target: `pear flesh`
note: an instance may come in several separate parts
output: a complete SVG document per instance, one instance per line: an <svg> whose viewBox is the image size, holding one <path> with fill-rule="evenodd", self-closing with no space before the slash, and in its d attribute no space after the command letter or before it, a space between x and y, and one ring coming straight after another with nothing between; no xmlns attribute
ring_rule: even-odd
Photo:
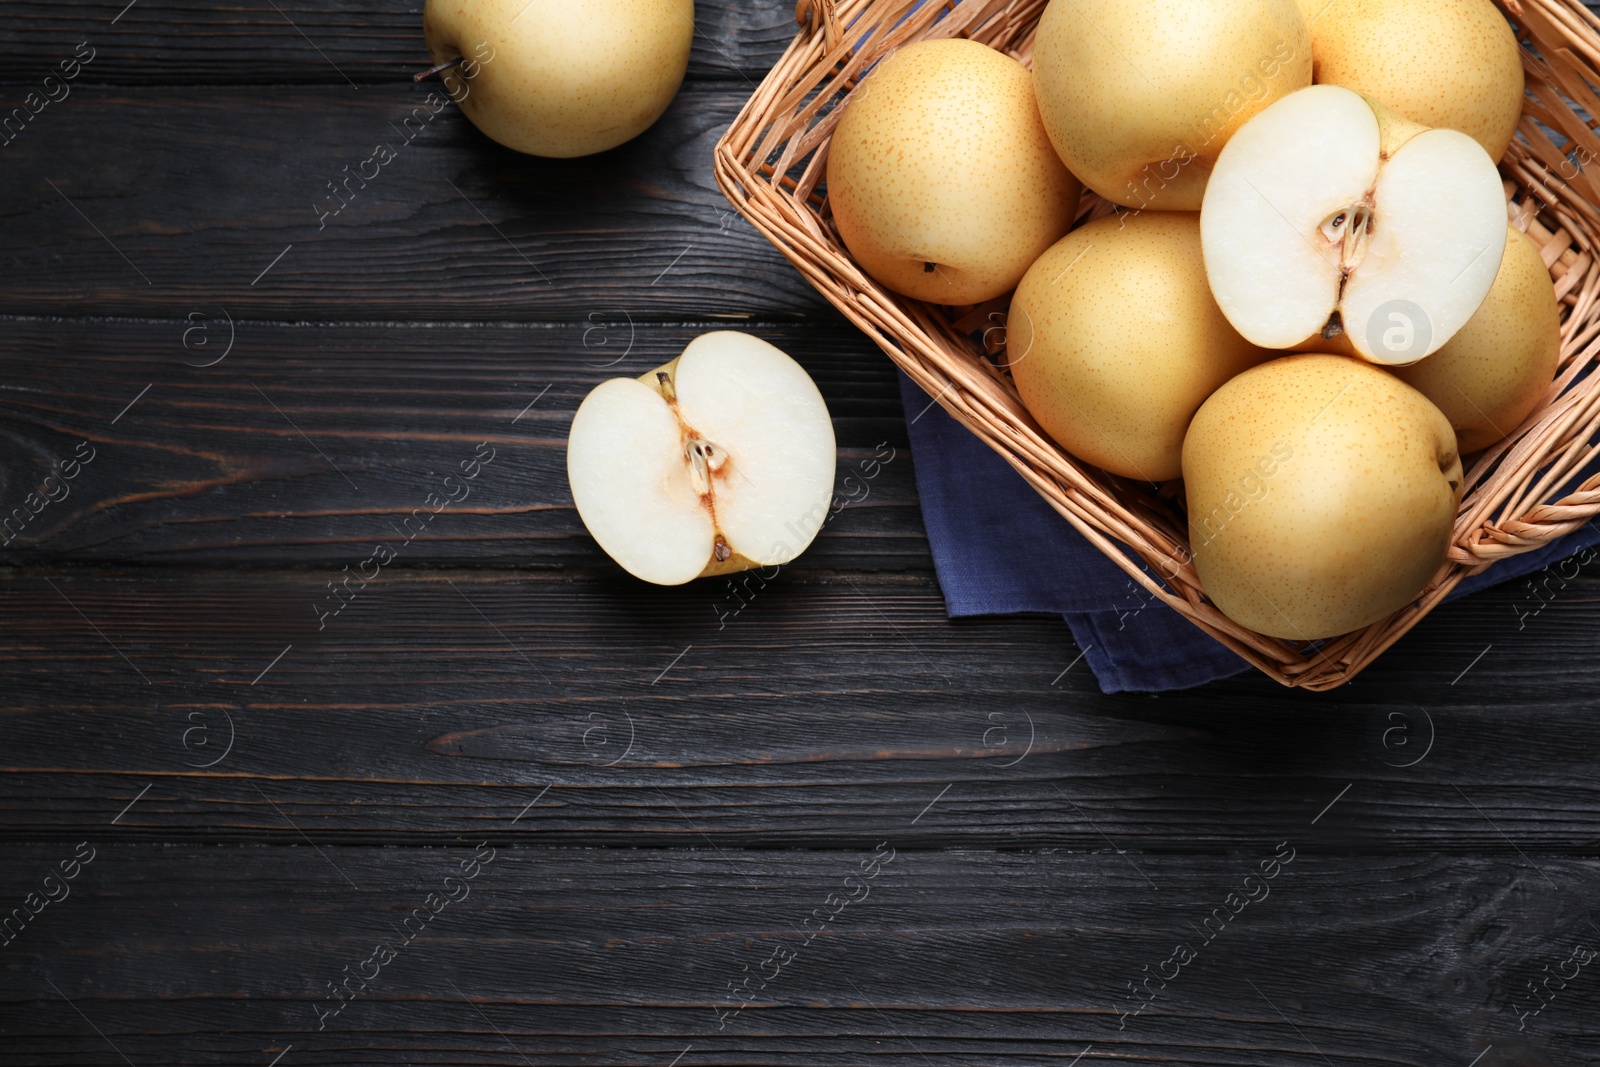
<svg viewBox="0 0 1600 1067"><path fill-rule="evenodd" d="M569 484L581 519L604 551L631 574L655 584L676 585L701 577L790 562L811 543L829 512L836 462L836 447L829 413L812 379L787 354L762 340L734 332L716 332L696 338L678 358L638 378L618 378L601 383L585 398L573 420L568 443Z"/></svg>
<svg viewBox="0 0 1600 1067"><path fill-rule="evenodd" d="M1496 166L1481 146L1465 133L1419 126L1349 90L1334 86L1312 86L1277 101L1245 125L1224 148L1206 191L1201 214L1202 243L1210 286L1223 312L1243 337L1265 348L1337 351L1384 365L1411 364L1443 346L1480 307L1498 271L1506 240L1504 196Z"/></svg>

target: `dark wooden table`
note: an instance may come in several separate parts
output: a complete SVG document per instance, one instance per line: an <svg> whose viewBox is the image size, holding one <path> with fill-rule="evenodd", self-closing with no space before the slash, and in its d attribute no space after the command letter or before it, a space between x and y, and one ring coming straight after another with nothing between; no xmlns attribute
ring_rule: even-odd
<svg viewBox="0 0 1600 1067"><path fill-rule="evenodd" d="M1600 567L1532 589L1520 582L1441 610L1353 684L1316 697L1249 676L1182 695L1102 697L1059 618L947 621L930 563L893 372L716 193L710 147L793 33L791 0L701 0L691 77L664 120L637 142L595 159L548 163L497 149L451 108L402 145L394 126L422 102L420 4L361 0L42 0L5 5L0 97L10 110L76 54L94 57L1 147L0 512L47 490L0 558L0 1051L0 1063L906 1065L1010 1064L1595 1065L1600 1057L1600 935L1589 910L1600 901ZM699 332L732 325L790 350L815 376L836 418L841 470L890 447L895 457L805 556L737 610L725 582L657 590L625 577L599 553L574 514L564 475L564 434L577 403L599 380L663 363ZM407 542L397 528L482 444L494 454L471 491ZM398 154L338 215L319 222L328 187L383 142Z"/></svg>

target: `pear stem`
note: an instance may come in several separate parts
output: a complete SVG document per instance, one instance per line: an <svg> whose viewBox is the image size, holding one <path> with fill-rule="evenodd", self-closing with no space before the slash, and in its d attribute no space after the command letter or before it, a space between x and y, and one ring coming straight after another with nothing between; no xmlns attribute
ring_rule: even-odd
<svg viewBox="0 0 1600 1067"><path fill-rule="evenodd" d="M657 371L656 376L659 384L659 388L664 397L673 408L675 416L677 414L676 406L677 402L674 384L669 374L663 371ZM681 417L678 418L681 424Z"/></svg>
<svg viewBox="0 0 1600 1067"><path fill-rule="evenodd" d="M465 56L459 56L454 59L434 66L413 76L415 82L419 83L433 76L462 64L465 60Z"/></svg>

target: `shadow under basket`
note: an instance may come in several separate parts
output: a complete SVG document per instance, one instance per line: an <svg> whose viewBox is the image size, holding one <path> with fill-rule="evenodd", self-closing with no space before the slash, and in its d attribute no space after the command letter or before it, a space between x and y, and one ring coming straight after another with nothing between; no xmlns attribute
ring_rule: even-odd
<svg viewBox="0 0 1600 1067"><path fill-rule="evenodd" d="M1555 380L1527 419L1505 440L1471 461L1446 563L1410 605L1361 630L1321 642L1298 644L1259 634L1230 620L1206 598L1188 547L1181 492L1157 492L1074 459L1046 436L1022 405L1001 357L1005 299L970 309L924 304L885 290L853 263L833 223L823 184L831 135L849 95L878 60L907 42L953 37L973 38L1030 65L1034 33L1047 0L799 0L799 34L715 147L716 181L733 205L786 256L815 287L947 411L1009 462L1061 516L1156 597L1281 684L1325 691L1348 681L1418 622L1465 577L1572 532L1600 513L1600 475L1559 499L1556 495L1600 450L1590 444L1600 426L1600 374L1588 373L1600 347L1600 271L1594 251L1600 224L1600 185L1585 164L1600 158L1600 140L1581 116L1600 114L1600 21L1577 0L1496 0L1520 42L1528 92L1517 135L1500 166L1511 221L1535 240L1550 271L1561 312L1561 363ZM1112 205L1086 190L1077 222L1110 214Z"/></svg>

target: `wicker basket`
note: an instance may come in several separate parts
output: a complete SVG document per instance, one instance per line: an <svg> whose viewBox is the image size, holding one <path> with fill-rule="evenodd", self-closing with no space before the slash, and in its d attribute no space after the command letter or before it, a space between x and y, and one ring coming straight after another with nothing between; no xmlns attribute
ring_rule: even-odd
<svg viewBox="0 0 1600 1067"><path fill-rule="evenodd" d="M1447 562L1411 605L1359 631L1310 646L1267 637L1232 622L1207 600L1191 561L1179 493L1155 493L1074 459L1043 433L1022 405L999 355L1005 299L970 309L928 305L888 292L853 263L833 224L822 183L832 129L864 72L892 49L913 41L957 36L976 39L1030 64L1034 32L1045 0L798 0L799 34L716 146L717 182L734 206L777 246L805 277L951 414L1001 455L1070 523L1151 593L1282 684L1326 690L1348 681L1431 610L1464 577L1575 530L1600 512L1600 476L1560 499L1552 498L1597 452L1590 442L1600 425L1600 374L1587 373L1600 348L1600 271L1594 248L1600 229L1600 165L1600 139L1579 115L1600 116L1600 21L1577 0L1498 0L1522 42L1528 93L1518 135L1501 165L1511 219L1540 245L1562 307L1562 360L1556 381L1514 435L1471 462ZM1078 221L1108 214L1112 206L1086 190Z"/></svg>

